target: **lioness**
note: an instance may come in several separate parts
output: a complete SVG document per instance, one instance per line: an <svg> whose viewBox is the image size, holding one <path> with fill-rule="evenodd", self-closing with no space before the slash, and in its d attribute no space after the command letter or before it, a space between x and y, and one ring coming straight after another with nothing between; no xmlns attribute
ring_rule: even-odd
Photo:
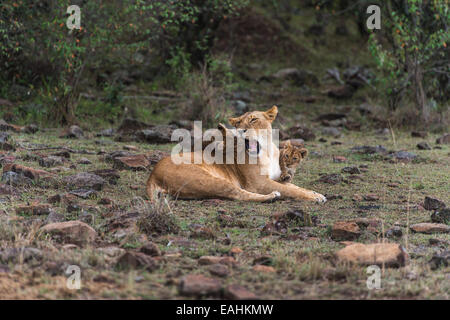
<svg viewBox="0 0 450 320"><path fill-rule="evenodd" d="M280 150L279 164L280 164L281 173L280 177L277 181L284 182L292 182L294 174L300 163L307 155L308 151L304 148L298 147L291 144L289 139L285 144Z"/></svg>
<svg viewBox="0 0 450 320"><path fill-rule="evenodd" d="M239 117L229 119L230 124L237 128L237 132L245 138L246 151L246 160L244 164L239 164L235 162L231 164L222 164L202 162L197 164L192 161L188 163L175 164L170 157L163 158L155 166L147 182L147 194L152 201L159 192L166 193L184 199L221 198L260 202L271 201L279 197L325 202L326 198L318 193L298 187L290 183L282 184L273 180L279 178L281 174L279 163L279 150L272 141L272 136L265 133L272 130L272 123L276 117L279 110L274 106L266 111L259 111L249 112ZM251 164L248 160L250 156L257 157L257 164ZM226 136L230 132L223 126L219 126ZM195 151L185 155L194 159Z"/></svg>

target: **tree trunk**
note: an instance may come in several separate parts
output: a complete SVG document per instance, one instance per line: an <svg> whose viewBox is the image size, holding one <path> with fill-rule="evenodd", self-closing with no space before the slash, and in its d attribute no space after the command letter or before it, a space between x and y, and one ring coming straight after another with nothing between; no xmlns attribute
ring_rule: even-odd
<svg viewBox="0 0 450 320"><path fill-rule="evenodd" d="M429 107L426 100L426 96L423 87L423 75L422 70L420 66L416 64L415 73L415 85L416 101L416 105L417 109L421 112L422 119L426 124L429 120L430 116L430 112Z"/></svg>

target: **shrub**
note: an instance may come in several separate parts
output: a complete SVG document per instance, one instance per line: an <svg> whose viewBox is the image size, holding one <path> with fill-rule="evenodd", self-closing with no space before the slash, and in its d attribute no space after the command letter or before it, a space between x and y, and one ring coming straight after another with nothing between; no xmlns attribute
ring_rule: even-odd
<svg viewBox="0 0 450 320"><path fill-rule="evenodd" d="M388 102L391 110L396 110L403 97L407 97L414 101L417 111L425 123L429 121L431 108L437 111L443 111L448 108L450 75L449 58L447 46L449 39L450 10L445 1L427 1L417 0L395 1L391 0L383 4L382 19L382 29L372 33L370 37L370 49L382 74L380 82L388 98Z"/></svg>

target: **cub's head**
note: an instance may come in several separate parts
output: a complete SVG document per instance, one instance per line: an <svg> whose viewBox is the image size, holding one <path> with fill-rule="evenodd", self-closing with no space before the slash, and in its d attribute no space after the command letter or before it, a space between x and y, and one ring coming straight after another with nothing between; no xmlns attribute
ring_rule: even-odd
<svg viewBox="0 0 450 320"><path fill-rule="evenodd" d="M275 106L266 111L259 111L247 112L239 117L229 118L229 123L237 129L238 134L249 140L249 153L255 155L259 154L260 148L267 149L268 141L271 141L272 137L272 123L275 119L278 112L278 108Z"/></svg>
<svg viewBox="0 0 450 320"><path fill-rule="evenodd" d="M286 171L282 175L281 179L284 181L292 180L293 175L294 175L296 170L300 164L306 157L308 153L307 149L299 147L292 145L289 140L280 151L280 167Z"/></svg>

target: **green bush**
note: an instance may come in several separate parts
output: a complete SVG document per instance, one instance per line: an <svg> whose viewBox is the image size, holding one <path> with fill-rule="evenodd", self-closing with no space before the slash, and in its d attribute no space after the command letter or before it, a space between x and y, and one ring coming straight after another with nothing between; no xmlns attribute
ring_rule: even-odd
<svg viewBox="0 0 450 320"><path fill-rule="evenodd" d="M388 99L389 105L392 110L396 109L404 97L410 98L415 104L417 113L421 114L421 118L426 124L430 119L430 113L433 109L437 111L444 111L448 106L448 101L450 97L449 82L450 73L448 44L449 38L450 10L446 1L433 1L413 0L397 1L391 0L384 3L382 7L382 30L376 30L370 35L369 47L382 73L380 80L382 86Z"/></svg>

